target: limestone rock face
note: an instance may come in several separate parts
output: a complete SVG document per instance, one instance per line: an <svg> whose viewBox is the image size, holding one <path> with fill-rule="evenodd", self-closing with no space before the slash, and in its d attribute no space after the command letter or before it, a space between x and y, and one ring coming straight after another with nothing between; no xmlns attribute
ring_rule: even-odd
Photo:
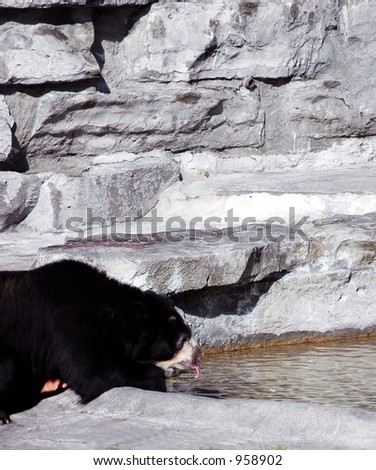
<svg viewBox="0 0 376 470"><path fill-rule="evenodd" d="M0 172L0 231L8 227L18 223L24 219L36 205L42 180L37 175L22 175L12 172Z"/></svg>
<svg viewBox="0 0 376 470"><path fill-rule="evenodd" d="M27 227L44 231L63 231L77 228L82 230L88 225L109 225L115 220L119 222L128 217L132 219L140 217L149 211L156 203L160 193L174 181L178 179L177 167L170 160L154 158L145 158L134 161L128 161L120 156L118 161L106 162L106 158L93 161L89 167L59 171L53 174L45 175L45 179L40 191L38 203L32 212L22 224Z"/></svg>
<svg viewBox="0 0 376 470"><path fill-rule="evenodd" d="M354 2L350 0L342 2L338 13L338 26L339 30L343 35L343 40L342 47L338 49L337 78L342 74L351 76L356 80L360 80L366 83L374 74L376 68L375 59L376 53L375 51L376 39L374 35L370 33L369 25L374 23L376 19L376 12L372 0L366 0L363 2ZM342 67L345 62L346 67Z"/></svg>
<svg viewBox="0 0 376 470"><path fill-rule="evenodd" d="M320 1L320 7L314 2L302 2L296 3L275 1L249 2L227 2L220 0L212 2L157 3L153 5L148 15L143 17L120 43L116 44L104 38L103 47L108 57L103 70L104 78L112 85L119 87L125 86L127 80L139 79L143 80L180 81L221 78L226 79L253 77L269 79L284 79L294 76L313 77L328 66L330 50L327 39L329 26L334 20L333 0Z"/></svg>
<svg viewBox="0 0 376 470"><path fill-rule="evenodd" d="M71 10L62 12L60 21L56 24L56 17L48 13L43 13L39 11L23 11L9 16L9 21L3 22L0 26L0 40L2 47L0 54L0 84L39 84L46 83L72 82L89 78L99 75L99 65L91 53L90 48L94 40L94 30L89 11L72 12ZM61 25L61 20L66 21Z"/></svg>
<svg viewBox="0 0 376 470"><path fill-rule="evenodd" d="M209 158L219 159L224 150L245 149L242 158L287 154L297 155L292 165L303 163L315 152L322 151L347 139L358 139L359 153L375 134L376 113L372 102L375 40L369 29L375 14L372 2L300 1L214 1L155 2L148 0L70 0L13 0L0 3L4 20L0 26L0 37L3 47L0 56L0 83L16 125L15 135L29 161L36 156L95 155L123 150L138 153L155 149L176 152L205 150Z"/></svg>
<svg viewBox="0 0 376 470"><path fill-rule="evenodd" d="M11 153L12 145L12 128L14 124L14 121L10 114L7 106L3 97L0 96L0 162L7 160Z"/></svg>
<svg viewBox="0 0 376 470"><path fill-rule="evenodd" d="M336 80L294 81L284 86L285 93L281 96L277 90L270 91L270 104L277 102L278 106L269 118L268 126L274 130L272 138L267 145L274 145L278 143L281 149L290 150L294 152L315 150L320 147L324 139L345 139L353 137L373 136L375 132L375 109L370 105L369 97L374 87L374 81L371 77L367 82L363 81L342 79Z"/></svg>
<svg viewBox="0 0 376 470"><path fill-rule="evenodd" d="M264 115L261 107L258 93L243 88L227 87L220 90L206 86L174 86L165 87L146 84L141 84L107 94L103 94L89 91L79 93L53 92L47 94L32 103L18 119L29 122L34 115L32 128L27 130L27 126L20 124L25 131L23 142L31 159L34 156L95 155L123 150L138 153L160 148L176 151L201 148L220 149L226 147L257 147L263 144ZM17 114L17 104L13 111Z"/></svg>
<svg viewBox="0 0 376 470"><path fill-rule="evenodd" d="M44 264L61 259L72 258L88 261L107 272L122 282L127 282L144 289L151 289L166 294L174 294L214 287L224 287L262 281L275 274L279 274L303 263L307 253L307 244L300 240L288 244L269 241L265 238L257 242L251 240L255 232L242 231L229 238L225 233L215 236L209 232L198 232L194 234L187 231L160 233L151 237L150 242L135 238L127 242L121 242L121 234L118 234L118 241L108 233L107 242L112 242L112 246L107 246L96 237L85 239L82 244L73 242L76 233L70 233L72 241L68 247L57 246L41 250L38 257L38 264ZM286 238L286 231L281 233Z"/></svg>

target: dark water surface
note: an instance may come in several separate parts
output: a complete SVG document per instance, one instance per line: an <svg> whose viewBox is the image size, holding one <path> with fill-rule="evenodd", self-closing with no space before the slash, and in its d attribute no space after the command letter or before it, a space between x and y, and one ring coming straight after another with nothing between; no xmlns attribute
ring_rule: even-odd
<svg viewBox="0 0 376 470"><path fill-rule="evenodd" d="M247 351L208 354L203 358L200 379L195 380L190 373L168 380L168 390L215 398L230 398L289 400L318 403L329 405L345 405L376 410L376 339L320 343L247 350Z"/></svg>

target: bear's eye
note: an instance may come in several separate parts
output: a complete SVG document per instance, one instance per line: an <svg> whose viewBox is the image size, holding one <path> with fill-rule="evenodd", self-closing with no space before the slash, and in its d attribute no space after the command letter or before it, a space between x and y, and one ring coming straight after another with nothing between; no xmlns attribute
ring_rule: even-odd
<svg viewBox="0 0 376 470"><path fill-rule="evenodd" d="M174 322L178 319L173 315L172 315L168 318L168 322Z"/></svg>

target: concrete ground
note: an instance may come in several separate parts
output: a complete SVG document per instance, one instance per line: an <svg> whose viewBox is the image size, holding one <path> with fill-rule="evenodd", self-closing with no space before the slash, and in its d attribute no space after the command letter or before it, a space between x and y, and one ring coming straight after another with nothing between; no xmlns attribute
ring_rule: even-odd
<svg viewBox="0 0 376 470"><path fill-rule="evenodd" d="M150 392L127 388L110 390L87 406L77 404L77 397L70 391L44 401L31 410L14 415L12 424L0 426L0 449L7 449L147 449L152 450L179 449L263 449L376 449L376 413L345 407L334 407L285 401L228 399L220 400L191 396L183 394Z"/></svg>

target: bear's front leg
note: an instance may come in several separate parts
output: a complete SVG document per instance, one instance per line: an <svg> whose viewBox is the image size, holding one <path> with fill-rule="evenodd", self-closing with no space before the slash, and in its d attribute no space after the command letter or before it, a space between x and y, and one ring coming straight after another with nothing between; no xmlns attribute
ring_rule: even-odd
<svg viewBox="0 0 376 470"><path fill-rule="evenodd" d="M73 376L64 375L71 389L77 393L81 398L81 403L88 403L110 389L117 387L122 387L126 386L155 391L166 392L165 372L160 368L152 364L135 362L128 360L125 365L124 362L121 367L115 367L113 364L100 370L87 370L80 372L76 370Z"/></svg>

